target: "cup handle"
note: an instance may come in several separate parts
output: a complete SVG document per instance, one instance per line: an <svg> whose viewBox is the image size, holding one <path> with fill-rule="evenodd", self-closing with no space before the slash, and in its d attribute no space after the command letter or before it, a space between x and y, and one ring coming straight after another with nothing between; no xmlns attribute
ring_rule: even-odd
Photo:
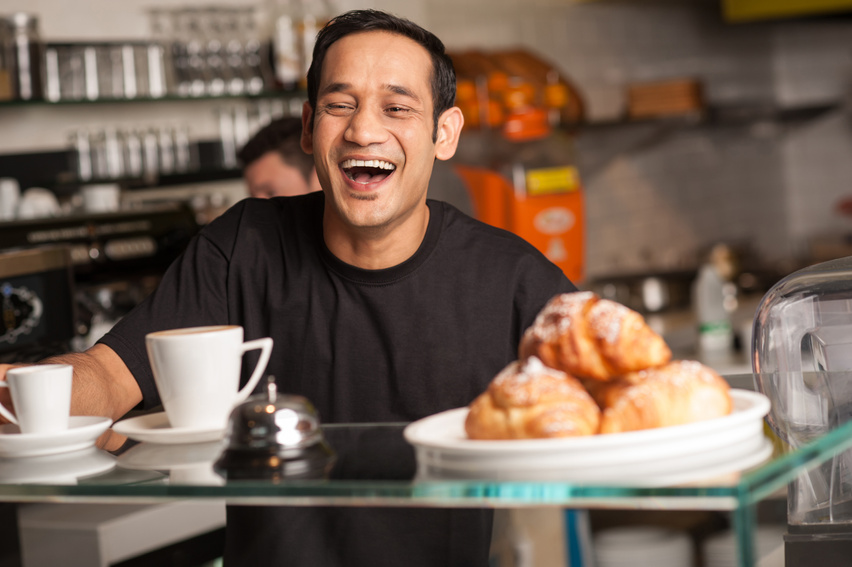
<svg viewBox="0 0 852 567"><path fill-rule="evenodd" d="M4 406L0 403L0 415L1 415L13 423L17 425L18 421L16 417ZM5 381L0 381L0 387L9 388L8 383Z"/></svg>
<svg viewBox="0 0 852 567"><path fill-rule="evenodd" d="M237 394L234 404L242 403L253 391L267 367L271 354L273 344L273 340L268 337L245 342L241 348L241 352L244 353L250 350L261 349L259 360L248 382Z"/></svg>

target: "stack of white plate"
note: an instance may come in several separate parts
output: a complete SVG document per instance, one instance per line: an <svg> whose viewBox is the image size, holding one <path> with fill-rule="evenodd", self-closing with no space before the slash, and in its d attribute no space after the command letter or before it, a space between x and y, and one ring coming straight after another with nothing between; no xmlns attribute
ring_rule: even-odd
<svg viewBox="0 0 852 567"><path fill-rule="evenodd" d="M419 479L484 479L522 481L561 481L591 483L625 483L631 486L666 486L722 478L759 464L772 455L773 446L764 434L763 419L771 407L768 398L760 393L735 389L730 392L734 406L732 413L715 419L675 426L613 434L549 439L503 440L472 440L467 437L464 425L469 408L459 408L435 414L408 425L404 431L405 439L415 447Z"/></svg>
<svg viewBox="0 0 852 567"><path fill-rule="evenodd" d="M694 564L692 543L689 536L686 532L651 526L632 526L628 527L611 528L599 531L594 538L594 553L597 567L633 567L647 565L657 567L689 567Z"/></svg>
<svg viewBox="0 0 852 567"><path fill-rule="evenodd" d="M738 543L735 533L731 531L724 531L706 538L702 546L702 552L705 567L738 567ZM786 532L786 526L774 526L764 525L758 527L755 532L754 541L755 558L761 566L760 560L768 557L783 544L783 537Z"/></svg>

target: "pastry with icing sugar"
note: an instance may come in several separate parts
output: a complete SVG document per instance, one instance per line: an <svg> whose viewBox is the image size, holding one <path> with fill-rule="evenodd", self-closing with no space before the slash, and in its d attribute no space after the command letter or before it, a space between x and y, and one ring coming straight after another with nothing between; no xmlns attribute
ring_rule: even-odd
<svg viewBox="0 0 852 567"><path fill-rule="evenodd" d="M696 361L675 361L663 366L631 373L609 382L588 381L585 385L602 410L600 433L615 433L686 424L720 417L731 413L732 407L729 384L712 369Z"/></svg>
<svg viewBox="0 0 852 567"><path fill-rule="evenodd" d="M560 371L547 367L537 358L533 356L521 361L514 361L508 365L493 379L488 388L471 403L465 424L466 433L470 439L517 439L566 437L592 435L599 431L600 409L579 380Z"/></svg>
<svg viewBox="0 0 852 567"><path fill-rule="evenodd" d="M536 356L547 366L560 370L577 378L607 381L624 374L669 363L672 353L661 336L648 326L641 314L613 301L601 298L592 292L585 291L557 295L549 301L523 336L519 348L519 359Z"/></svg>

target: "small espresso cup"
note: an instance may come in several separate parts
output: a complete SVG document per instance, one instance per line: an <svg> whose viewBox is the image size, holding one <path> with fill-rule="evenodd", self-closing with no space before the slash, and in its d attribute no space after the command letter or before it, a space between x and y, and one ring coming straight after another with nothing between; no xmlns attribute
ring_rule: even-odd
<svg viewBox="0 0 852 567"><path fill-rule="evenodd" d="M197 429L224 429L233 406L242 402L251 394L266 368L271 354L273 343L272 338L263 338L245 342L243 327L234 325L223 325L167 330L146 334L146 345L155 381L163 406L171 427ZM246 385L239 389L243 353L256 349L261 350L258 362Z"/></svg>
<svg viewBox="0 0 852 567"><path fill-rule="evenodd" d="M73 366L65 364L46 364L12 368L7 371L5 381L0 381L0 386L9 388L15 413L0 404L0 414L18 426L23 434L59 433L68 429L71 399Z"/></svg>

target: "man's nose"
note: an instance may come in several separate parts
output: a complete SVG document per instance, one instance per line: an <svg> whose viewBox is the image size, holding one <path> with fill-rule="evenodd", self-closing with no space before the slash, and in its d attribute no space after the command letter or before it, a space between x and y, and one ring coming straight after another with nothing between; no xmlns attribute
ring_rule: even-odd
<svg viewBox="0 0 852 567"><path fill-rule="evenodd" d="M386 140L387 132L383 124L383 120L384 116L377 112L362 108L358 108L352 115L347 128L344 134L344 138L348 141L361 146L367 146L373 144L381 143Z"/></svg>

